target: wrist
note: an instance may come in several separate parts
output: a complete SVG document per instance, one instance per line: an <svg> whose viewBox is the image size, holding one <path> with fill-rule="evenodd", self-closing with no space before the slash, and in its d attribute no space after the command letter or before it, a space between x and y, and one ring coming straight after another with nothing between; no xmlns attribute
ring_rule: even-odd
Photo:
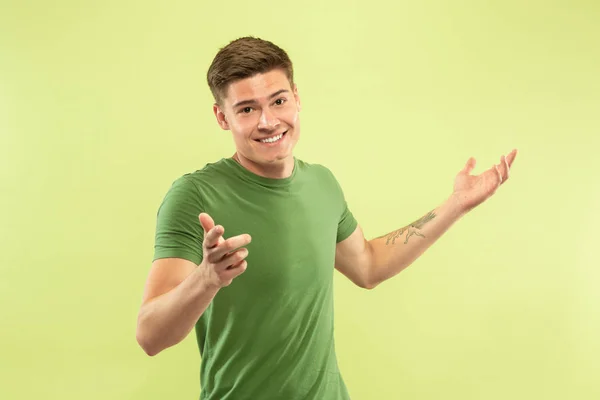
<svg viewBox="0 0 600 400"><path fill-rule="evenodd" d="M202 288L204 292L214 295L220 290L221 286L212 279L208 269L204 264L200 264L196 271L199 275L201 288Z"/></svg>
<svg viewBox="0 0 600 400"><path fill-rule="evenodd" d="M464 202L459 193L453 192L448 198L445 203L450 213L458 218L460 218L469 212L471 210L466 207Z"/></svg>

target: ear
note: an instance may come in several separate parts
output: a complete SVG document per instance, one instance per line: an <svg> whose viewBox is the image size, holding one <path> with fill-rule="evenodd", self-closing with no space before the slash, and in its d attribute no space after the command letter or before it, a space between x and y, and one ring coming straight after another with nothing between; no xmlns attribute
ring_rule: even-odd
<svg viewBox="0 0 600 400"><path fill-rule="evenodd" d="M298 89L296 84L294 84L294 88L293 91L295 100L296 100L298 111L301 111L301 102L300 97L298 93Z"/></svg>
<svg viewBox="0 0 600 400"><path fill-rule="evenodd" d="M221 107L216 102L213 106L213 111L220 127L224 130L229 130L230 128L225 115Z"/></svg>

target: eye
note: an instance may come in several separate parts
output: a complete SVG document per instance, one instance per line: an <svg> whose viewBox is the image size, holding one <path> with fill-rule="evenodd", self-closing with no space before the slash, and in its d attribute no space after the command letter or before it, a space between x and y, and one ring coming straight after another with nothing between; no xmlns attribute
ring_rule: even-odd
<svg viewBox="0 0 600 400"><path fill-rule="evenodd" d="M242 113L246 113L246 114L251 112L252 110L252 108L250 107L246 107L242 109L241 110Z"/></svg>
<svg viewBox="0 0 600 400"><path fill-rule="evenodd" d="M281 98L277 99L274 103L277 105L283 105L287 100L284 98Z"/></svg>

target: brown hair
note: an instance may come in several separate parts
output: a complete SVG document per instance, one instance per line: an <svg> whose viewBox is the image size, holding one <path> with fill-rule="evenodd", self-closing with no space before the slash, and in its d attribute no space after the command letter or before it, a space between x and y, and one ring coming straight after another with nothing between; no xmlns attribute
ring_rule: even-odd
<svg viewBox="0 0 600 400"><path fill-rule="evenodd" d="M284 71L292 87L293 85L293 64L285 51L271 42L253 37L242 37L231 42L217 53L207 73L207 82L215 100L219 105L226 95L229 85L234 82L276 69L280 69Z"/></svg>

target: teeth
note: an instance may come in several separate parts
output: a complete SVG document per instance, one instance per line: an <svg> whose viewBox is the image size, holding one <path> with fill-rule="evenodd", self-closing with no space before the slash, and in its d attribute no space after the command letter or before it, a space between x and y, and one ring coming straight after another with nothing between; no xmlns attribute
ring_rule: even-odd
<svg viewBox="0 0 600 400"><path fill-rule="evenodd" d="M277 141L281 139L283 135L284 134L280 134L276 136L275 137L261 140L260 141L264 143L272 143Z"/></svg>

